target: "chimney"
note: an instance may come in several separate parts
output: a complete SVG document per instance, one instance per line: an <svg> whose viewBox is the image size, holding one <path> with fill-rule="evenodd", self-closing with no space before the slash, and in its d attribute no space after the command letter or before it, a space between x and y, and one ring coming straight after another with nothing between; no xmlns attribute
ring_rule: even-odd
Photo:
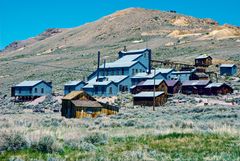
<svg viewBox="0 0 240 161"><path fill-rule="evenodd" d="M125 45L123 51L126 52L127 52L127 47Z"/></svg>
<svg viewBox="0 0 240 161"><path fill-rule="evenodd" d="M97 82L99 79L99 75L100 61L100 51L98 51L98 59L97 72Z"/></svg>
<svg viewBox="0 0 240 161"><path fill-rule="evenodd" d="M103 76L105 79L106 73L106 59L104 59L104 67Z"/></svg>
<svg viewBox="0 0 240 161"><path fill-rule="evenodd" d="M151 65L152 58L152 54L150 48L149 50L149 55L148 53L149 60L148 73L149 74L151 74L152 66L151 67L152 63Z"/></svg>

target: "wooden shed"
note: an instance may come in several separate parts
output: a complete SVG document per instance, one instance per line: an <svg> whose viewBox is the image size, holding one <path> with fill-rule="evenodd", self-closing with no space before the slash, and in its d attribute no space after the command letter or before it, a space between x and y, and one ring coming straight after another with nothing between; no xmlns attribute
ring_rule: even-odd
<svg viewBox="0 0 240 161"><path fill-rule="evenodd" d="M208 95L225 95L229 93L233 93L233 88L225 83L213 83L209 84L209 85L205 87L205 94Z"/></svg>
<svg viewBox="0 0 240 161"><path fill-rule="evenodd" d="M147 106L153 106L154 102L153 100L154 98L154 92L142 92L140 93L139 93L133 96L133 103L134 105ZM165 92L158 91L156 92L155 93L155 106L160 106L164 105L167 101L167 94L163 93Z"/></svg>
<svg viewBox="0 0 240 161"><path fill-rule="evenodd" d="M100 114L104 114L108 115L115 114L118 112L119 112L119 107L113 106L103 103L99 102L95 99L83 91L72 91L72 92L65 96L62 100L62 107L61 111L62 115L63 116L67 118L78 118L91 117L95 117Z"/></svg>
<svg viewBox="0 0 240 161"><path fill-rule="evenodd" d="M143 82L142 82L135 86L131 88L131 92L132 94L136 94L141 92L154 91L154 79L151 79L147 80ZM167 93L168 88L166 82L162 79L156 79L155 82L155 90L158 91L163 91L166 95Z"/></svg>
<svg viewBox="0 0 240 161"><path fill-rule="evenodd" d="M171 95L179 92L181 88L181 82L178 80L166 80L166 82L168 89L168 94L170 94Z"/></svg>
<svg viewBox="0 0 240 161"><path fill-rule="evenodd" d="M204 55L200 55L202 56L197 56L199 57L195 58L195 66L198 67L207 67L211 65L212 65L212 57L210 56Z"/></svg>

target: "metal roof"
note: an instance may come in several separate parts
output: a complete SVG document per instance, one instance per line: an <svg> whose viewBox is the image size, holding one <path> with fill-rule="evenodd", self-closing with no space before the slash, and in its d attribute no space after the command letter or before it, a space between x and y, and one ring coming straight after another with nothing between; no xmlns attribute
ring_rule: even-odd
<svg viewBox="0 0 240 161"><path fill-rule="evenodd" d="M144 52L148 50L147 48L143 49L135 50L121 51L121 53L127 54L134 53L139 53Z"/></svg>
<svg viewBox="0 0 240 161"><path fill-rule="evenodd" d="M36 85L41 82L43 82L43 80L38 80L34 81L24 81L14 86L17 87L32 87Z"/></svg>
<svg viewBox="0 0 240 161"><path fill-rule="evenodd" d="M236 65L234 64L221 64L220 68L221 67L234 67Z"/></svg>
<svg viewBox="0 0 240 161"><path fill-rule="evenodd" d="M142 83L136 86L153 86L154 84L154 79L151 79L147 80ZM155 85L158 85L164 81L163 79L156 79L155 81Z"/></svg>
<svg viewBox="0 0 240 161"><path fill-rule="evenodd" d="M66 100L71 100L84 93L83 91L72 91L72 92L68 94L64 97L61 99Z"/></svg>
<svg viewBox="0 0 240 161"><path fill-rule="evenodd" d="M224 85L224 83L212 83L210 84L204 88L208 88L217 87L222 87L220 86Z"/></svg>
<svg viewBox="0 0 240 161"><path fill-rule="evenodd" d="M106 63L105 66L105 68L111 68L126 67L130 67L139 61L134 61L138 58L142 56L142 54L136 54L134 55L126 55L119 59L115 61L110 63ZM100 67L100 68L104 68L104 64L103 63Z"/></svg>
<svg viewBox="0 0 240 161"><path fill-rule="evenodd" d="M168 87L172 87L176 85L177 82L178 84L179 80L167 80L165 81Z"/></svg>
<svg viewBox="0 0 240 161"><path fill-rule="evenodd" d="M154 75L154 70L151 70L151 72L149 75L148 72L144 72L138 73L132 77L133 79L142 78L153 78L157 75L161 73L163 74L167 74L171 72L172 70L173 72L173 69L169 69L161 68L160 69L156 69L156 75Z"/></svg>
<svg viewBox="0 0 240 161"><path fill-rule="evenodd" d="M139 93L133 96L133 97L137 98L135 97L149 97L147 98L151 97L150 98L154 96L154 92L143 92ZM161 91L156 91L155 93L155 97L161 96L161 95L165 93Z"/></svg>
<svg viewBox="0 0 240 161"><path fill-rule="evenodd" d="M183 86L197 86L208 85L210 81L211 80L187 80L189 81L184 81L182 85Z"/></svg>
<svg viewBox="0 0 240 161"><path fill-rule="evenodd" d="M95 77L87 82L88 84L82 88L93 88L94 85L107 85L111 83L111 82L116 83L118 83L122 81L128 77L129 76L120 75L118 76L105 76L105 79L102 81L96 81L97 79L97 77ZM98 78L103 78L102 76Z"/></svg>
<svg viewBox="0 0 240 161"><path fill-rule="evenodd" d="M82 82L84 81L70 81L65 84L63 85L68 86L75 86L81 83Z"/></svg>
<svg viewBox="0 0 240 161"><path fill-rule="evenodd" d="M202 55L195 58L198 59L205 59L209 57L211 58L211 56L206 55Z"/></svg>

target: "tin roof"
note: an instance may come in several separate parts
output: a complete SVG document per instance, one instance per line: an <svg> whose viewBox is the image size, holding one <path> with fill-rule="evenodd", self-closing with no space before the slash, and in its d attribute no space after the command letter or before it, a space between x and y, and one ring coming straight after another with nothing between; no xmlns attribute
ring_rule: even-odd
<svg viewBox="0 0 240 161"><path fill-rule="evenodd" d="M210 80L187 80L189 81L184 81L182 85L183 86L197 86L208 85L210 82Z"/></svg>
<svg viewBox="0 0 240 161"><path fill-rule="evenodd" d="M137 98L135 97L146 97L150 98L154 96L154 92L143 92L139 93L133 96L133 97ZM156 97L160 96L164 94L164 92L160 91L156 91L155 93L155 97Z"/></svg>
<svg viewBox="0 0 240 161"><path fill-rule="evenodd" d="M198 59L205 59L209 57L211 58L211 56L206 55L202 55L195 58Z"/></svg>
<svg viewBox="0 0 240 161"><path fill-rule="evenodd" d="M111 68L126 67L130 67L138 62L139 61L134 61L138 58L142 56L142 54L136 54L134 55L126 55L119 59L115 61L110 63L106 63L105 66L105 68ZM104 68L104 64L103 63L100 67L100 68Z"/></svg>
<svg viewBox="0 0 240 161"><path fill-rule="evenodd" d="M132 78L134 79L141 78L153 78L157 75L161 73L163 74L167 74L171 72L172 71L174 70L172 69L158 68L160 69L156 69L156 75L154 75L154 70L151 70L151 72L149 75L148 72L143 72L135 74Z"/></svg>
<svg viewBox="0 0 240 161"><path fill-rule="evenodd" d="M217 87L222 87L220 86L224 85L224 83L212 83L210 84L204 88L208 88Z"/></svg>
<svg viewBox="0 0 240 161"><path fill-rule="evenodd" d="M167 80L165 81L168 87L172 87L176 85L179 81L177 80Z"/></svg>
<svg viewBox="0 0 240 161"><path fill-rule="evenodd" d="M235 66L235 64L221 64L220 67L230 67L230 68Z"/></svg>
<svg viewBox="0 0 240 161"><path fill-rule="evenodd" d="M63 85L68 86L75 86L81 83L82 82L84 81L79 81L81 80L77 81L70 81Z"/></svg>
<svg viewBox="0 0 240 161"><path fill-rule="evenodd" d="M154 84L154 79L149 79L147 80L142 83L141 83L138 85L136 86L153 86ZM155 85L158 85L164 81L163 79L156 79L155 81Z"/></svg>
<svg viewBox="0 0 240 161"><path fill-rule="evenodd" d="M120 52L126 54L139 53L144 52L148 50L146 47L145 49L131 50L126 51L122 51Z"/></svg>
<svg viewBox="0 0 240 161"><path fill-rule="evenodd" d="M42 80L38 80L34 81L24 81L14 86L17 87L32 87L44 81Z"/></svg>
<svg viewBox="0 0 240 161"><path fill-rule="evenodd" d="M82 100L72 100L71 102L77 107L84 107L89 108L87 107L98 108L102 108L103 107L99 102L95 101L91 101L87 100L88 101Z"/></svg>
<svg viewBox="0 0 240 161"><path fill-rule="evenodd" d="M88 83L85 87L84 85L84 88L91 88L95 85L107 85L111 83L111 82L116 83L118 83L122 81L128 77L129 76L119 75L117 76L105 76L105 79L102 81L97 81L97 77L95 77L87 82ZM102 78L104 77L100 77L98 78Z"/></svg>

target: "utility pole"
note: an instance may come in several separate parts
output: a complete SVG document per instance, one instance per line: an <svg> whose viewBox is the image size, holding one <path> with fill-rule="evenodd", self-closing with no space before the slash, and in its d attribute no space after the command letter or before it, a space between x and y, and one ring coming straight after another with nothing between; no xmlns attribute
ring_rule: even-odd
<svg viewBox="0 0 240 161"><path fill-rule="evenodd" d="M155 94L156 90L155 85L156 79L155 81L156 77L155 79L156 71L156 69L154 67L154 84L153 82L154 86L153 97L153 111L155 111Z"/></svg>

